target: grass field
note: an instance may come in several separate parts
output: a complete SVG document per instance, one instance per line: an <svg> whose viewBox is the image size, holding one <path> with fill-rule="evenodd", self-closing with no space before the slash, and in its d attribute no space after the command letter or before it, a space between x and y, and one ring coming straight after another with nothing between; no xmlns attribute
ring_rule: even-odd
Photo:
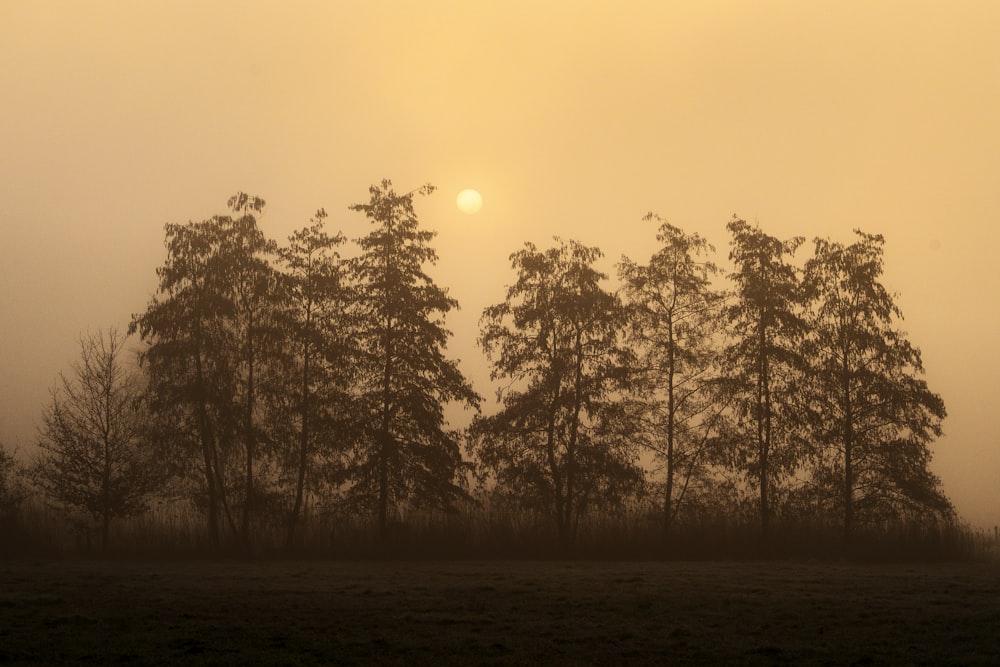
<svg viewBox="0 0 1000 667"><path fill-rule="evenodd" d="M0 663L17 664L373 664L997 664L1000 659L1000 566L996 563L878 565L778 562L729 563L623 562L175 562L0 562Z"/></svg>

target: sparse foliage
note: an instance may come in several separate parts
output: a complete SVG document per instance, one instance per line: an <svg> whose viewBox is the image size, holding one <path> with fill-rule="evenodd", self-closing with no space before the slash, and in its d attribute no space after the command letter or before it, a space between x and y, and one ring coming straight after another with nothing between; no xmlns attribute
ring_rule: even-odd
<svg viewBox="0 0 1000 667"><path fill-rule="evenodd" d="M9 451L4 444L0 441L0 534L7 534L17 521L20 509L28 494L27 488L24 482L24 471L17 459L14 451Z"/></svg>
<svg viewBox="0 0 1000 667"><path fill-rule="evenodd" d="M145 407L140 376L122 358L126 338L113 328L105 332L83 336L80 341L81 354L70 375L61 375L42 418L39 436L40 453L33 467L32 477L48 498L65 508L84 512L100 522L102 545L107 549L110 523L113 519L132 516L144 510L150 493L156 489L160 481L158 467L143 439L146 429Z"/></svg>

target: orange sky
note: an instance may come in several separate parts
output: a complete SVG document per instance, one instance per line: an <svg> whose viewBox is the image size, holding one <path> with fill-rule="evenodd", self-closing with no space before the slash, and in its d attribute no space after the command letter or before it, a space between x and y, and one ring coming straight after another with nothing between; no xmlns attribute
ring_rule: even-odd
<svg viewBox="0 0 1000 667"><path fill-rule="evenodd" d="M281 241L321 206L351 238L366 232L365 222L346 206L366 199L368 185L388 176L402 190L430 181L440 190L417 205L422 221L439 232L436 275L464 307L448 321L455 334L451 347L482 394L493 395L476 342L478 315L510 282L508 255L528 239L544 246L555 233L603 248L609 273L622 253L643 261L653 249L654 229L640 220L650 210L715 242L723 264L727 250L725 224L735 212L779 236L827 236L846 241L855 227L887 236L887 283L898 295L911 341L922 349L931 388L943 395L950 414L932 464L962 515L978 526L1000 525L1000 444L993 428L1000 355L992 343L999 328L996 191L1000 176L1000 52L995 48L1000 2L956 2L550 2L419 2L12 2L3 4L0 42L0 441L27 448L54 377L76 357L79 332L129 321L156 287L155 268L163 261L163 225L223 213L228 196L243 189L269 201L261 227ZM462 187L478 187L486 202L472 218L456 211L453 198Z"/></svg>

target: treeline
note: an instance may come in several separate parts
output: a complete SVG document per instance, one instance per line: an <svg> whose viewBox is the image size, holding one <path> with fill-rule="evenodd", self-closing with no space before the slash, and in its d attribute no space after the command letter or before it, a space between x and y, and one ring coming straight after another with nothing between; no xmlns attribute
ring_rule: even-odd
<svg viewBox="0 0 1000 667"><path fill-rule="evenodd" d="M638 262L624 257L617 265L618 289L598 267L601 250L559 238L547 249L527 243L510 257L514 276L501 301L483 311L478 343L490 361L499 408L480 413L482 398L446 352L445 316L459 304L424 271L438 258L414 210L414 197L433 192L431 185L400 195L385 181L371 187L369 201L349 207L371 221L371 232L351 244L329 226L323 209L282 245L264 236L256 221L266 202L240 192L229 200L229 212L203 221L166 225L166 253L156 294L128 328L141 343L136 361L129 356L125 334L114 329L82 337L80 359L57 383L39 425L39 456L16 475L5 453L1 504L9 510L33 488L110 541L112 521L144 515L155 500L200 521L199 538L210 549L296 548L318 532L345 539L330 526L353 526L353 537L387 544L417 522L441 521L451 534L532 535L567 551L595 534L595 526L619 526L605 535L652 534L667 548L709 526L751 526L763 545L801 527L849 542L862 535L955 526L954 510L929 469L929 445L941 432L945 404L925 383L919 351L899 328L900 310L882 283L884 237L857 231L851 244L816 238L806 261L798 261L804 238L778 239L736 217L728 223L730 269L720 268L710 243L651 214L645 219L658 228L654 253ZM477 412L468 429L451 429L444 410L455 403Z"/></svg>

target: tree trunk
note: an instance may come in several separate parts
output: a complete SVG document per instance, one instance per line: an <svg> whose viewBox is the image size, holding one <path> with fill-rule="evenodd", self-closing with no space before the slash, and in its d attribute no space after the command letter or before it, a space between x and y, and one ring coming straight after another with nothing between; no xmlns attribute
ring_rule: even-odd
<svg viewBox="0 0 1000 667"><path fill-rule="evenodd" d="M111 501L112 451L112 423L114 422L112 402L112 397L114 389L114 366L115 360L113 355L108 355L106 367L102 369L101 384L102 397L104 402L102 433L104 459L102 474L102 551L107 553L109 544L109 526L112 512Z"/></svg>
<svg viewBox="0 0 1000 667"><path fill-rule="evenodd" d="M225 481L223 475L223 468L219 456L218 447L213 447L214 461L214 471L218 497L222 508L223 515L232 535L238 542L241 537L231 510L226 493Z"/></svg>
<svg viewBox="0 0 1000 667"><path fill-rule="evenodd" d="M761 525L761 536L766 539L769 533L770 513L768 488L769 484L769 453L771 441L771 408L769 378L769 360L767 346L767 334L764 313L760 313L759 326L759 344L760 366L758 378L758 414L759 482Z"/></svg>
<svg viewBox="0 0 1000 667"><path fill-rule="evenodd" d="M255 383L255 371L253 317L251 312L247 329L247 391L244 422L244 435L246 459L245 472L245 501L243 507L241 525L241 532L245 547L249 550L251 543L250 527L253 507L256 501L254 482L255 435L253 420Z"/></svg>
<svg viewBox="0 0 1000 667"><path fill-rule="evenodd" d="M668 358L667 377L667 440L666 479L664 499L664 541L669 542L674 511L673 503L674 469L675 422L675 389L674 385L675 365L674 333L672 319L668 317L667 324L668 345L667 354Z"/></svg>
<svg viewBox="0 0 1000 667"><path fill-rule="evenodd" d="M575 458L579 435L580 415L582 408L583 361L582 333L578 330L575 337L575 359L574 378L573 411L571 418L569 440L567 444L566 478L567 512L567 529L563 548L569 550L575 540L574 519L580 511L575 493L575 473L576 463Z"/></svg>
<svg viewBox="0 0 1000 667"><path fill-rule="evenodd" d="M854 481L853 458L854 437L853 424L853 408L850 391L850 379L847 350L845 348L842 358L842 376L844 408L844 484L843 491L844 513L844 536L845 544L850 544L853 527L853 489Z"/></svg>
<svg viewBox="0 0 1000 667"><path fill-rule="evenodd" d="M557 345L556 336L553 332L551 347L549 351L549 361L552 374L551 401L546 428L546 454L553 485L557 531L557 538L560 545L564 545L568 541L570 528L563 486L563 480L556 454L555 432L561 394L560 377L554 372L556 365Z"/></svg>
<svg viewBox="0 0 1000 667"><path fill-rule="evenodd" d="M386 357L383 369L383 388L381 426L377 445L379 449L378 455L379 477L378 508L378 526L380 536L384 542L388 537L389 517L390 448L393 444L393 439L391 435L391 388L392 368L391 335L391 319L387 318L384 348Z"/></svg>
<svg viewBox="0 0 1000 667"><path fill-rule="evenodd" d="M109 527L111 518L109 509L105 509L102 519L102 550L105 554L108 552L109 544Z"/></svg>
<svg viewBox="0 0 1000 667"><path fill-rule="evenodd" d="M214 470L214 448L210 435L204 374L200 348L195 351L196 382L198 394L197 403L199 430L208 497L208 528L210 545L218 548L220 541L218 509L219 502L216 484L216 474Z"/></svg>
<svg viewBox="0 0 1000 667"><path fill-rule="evenodd" d="M546 437L546 453L551 476L552 475L558 540L561 545L568 539L569 527L566 517L565 503L563 487L563 480L556 457L555 428L557 409L554 402L549 415ZM558 397L558 389L555 396Z"/></svg>
<svg viewBox="0 0 1000 667"><path fill-rule="evenodd" d="M394 291L396 286L386 282L384 295L383 314L385 322L383 333L383 352L385 356L383 366L382 409L378 448L379 483L378 500L378 528L381 540L385 543L388 537L389 521L390 469L390 449L392 438L390 431L392 423L391 406L391 383L393 372L393 349ZM393 219L391 212L385 223L388 241L385 243L383 255L383 276L389 276L393 265L392 233Z"/></svg>
<svg viewBox="0 0 1000 667"><path fill-rule="evenodd" d="M303 344L303 361L301 409L301 423L297 477L294 503L290 514L286 544L290 549L293 545L296 527L301 513L308 456L309 430L310 364L311 358L308 340ZM310 314L307 306L307 337L310 318Z"/></svg>

